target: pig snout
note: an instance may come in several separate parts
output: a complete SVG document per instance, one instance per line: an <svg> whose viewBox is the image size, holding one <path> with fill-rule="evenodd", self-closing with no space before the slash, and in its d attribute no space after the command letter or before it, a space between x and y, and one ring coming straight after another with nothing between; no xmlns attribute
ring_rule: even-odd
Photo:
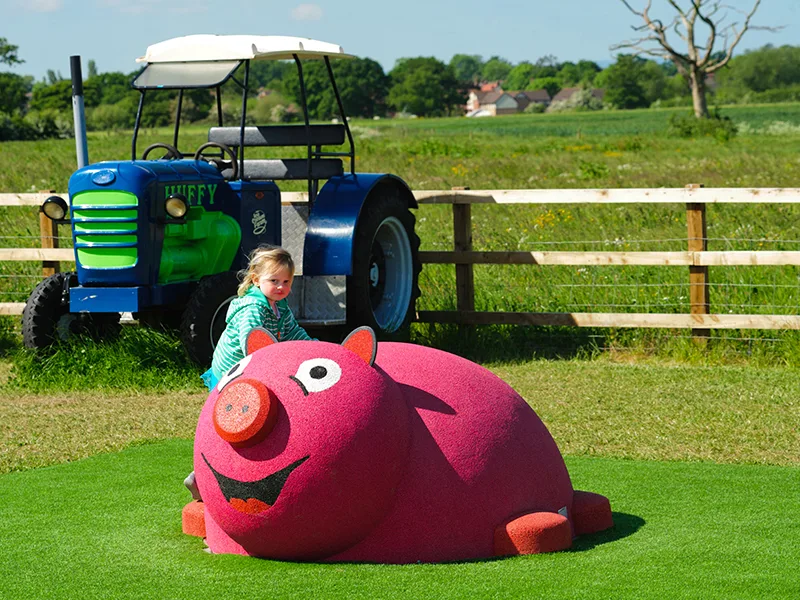
<svg viewBox="0 0 800 600"><path fill-rule="evenodd" d="M252 445L261 441L269 434L276 421L278 400L273 392L261 382L253 379L241 379L226 386L217 399L213 411L213 424L218 435L224 440L237 447Z"/></svg>

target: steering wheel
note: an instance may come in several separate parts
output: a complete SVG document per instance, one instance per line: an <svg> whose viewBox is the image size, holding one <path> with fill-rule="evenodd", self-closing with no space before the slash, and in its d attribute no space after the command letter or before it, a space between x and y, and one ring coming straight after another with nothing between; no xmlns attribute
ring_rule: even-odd
<svg viewBox="0 0 800 600"><path fill-rule="evenodd" d="M173 160L182 159L183 155L174 147L168 144L158 142L160 143L155 143L147 147L142 154L142 160L146 160L149 153L154 150L160 148L166 149L167 153L160 159Z"/></svg>
<svg viewBox="0 0 800 600"><path fill-rule="evenodd" d="M228 168L232 168L232 172L230 179L235 180L238 178L239 168L237 157L233 150L228 146L224 144L215 142L207 142L199 147L194 156L194 160L204 160L215 166L221 171ZM222 154L218 157L208 157L204 156L204 150L209 148L217 148L221 150ZM226 153L232 159L229 161L221 160Z"/></svg>

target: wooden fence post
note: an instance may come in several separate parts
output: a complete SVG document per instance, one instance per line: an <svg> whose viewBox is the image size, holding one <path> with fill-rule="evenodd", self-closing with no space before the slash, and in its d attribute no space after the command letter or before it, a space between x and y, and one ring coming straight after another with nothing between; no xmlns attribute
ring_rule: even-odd
<svg viewBox="0 0 800 600"><path fill-rule="evenodd" d="M710 314L709 271L707 266L690 266L690 314ZM688 252L698 252L707 250L706 203L687 203ZM705 344L710 336L710 329L692 328L692 336L697 343ZM689 184L686 189L695 189L702 188L703 184Z"/></svg>
<svg viewBox="0 0 800 600"><path fill-rule="evenodd" d="M453 202L454 251L464 251L472 251L471 205ZM474 311L475 307L474 298L474 273L472 264L456 264L457 311ZM460 190L469 188L452 188Z"/></svg>
<svg viewBox="0 0 800 600"><path fill-rule="evenodd" d="M41 248L46 249L59 247L57 234L58 236L57 224L43 213L40 207L39 212L40 240ZM60 271L60 263L56 261L42 261L42 273L45 278L50 276ZM43 194L48 193L55 193L55 190L45 190L38 192Z"/></svg>

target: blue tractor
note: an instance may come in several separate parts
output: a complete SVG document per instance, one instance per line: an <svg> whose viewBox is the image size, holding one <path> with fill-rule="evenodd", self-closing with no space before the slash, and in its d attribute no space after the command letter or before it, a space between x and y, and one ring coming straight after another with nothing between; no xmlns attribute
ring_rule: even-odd
<svg viewBox="0 0 800 600"><path fill-rule="evenodd" d="M201 365L209 364L216 341L225 326L227 306L237 293L237 272L246 266L249 251L262 244L282 245L292 253L299 268L290 302L299 322L313 332L335 332L366 324L385 336L402 335L414 317L419 275L419 239L414 230L416 202L407 184L396 175L356 173L354 141L331 67L331 59L350 59L338 45L292 37L191 35L150 45L132 85L140 95L129 161L98 162L79 168L69 179L69 203L58 197L49 197L40 210L50 218L71 225L77 271L56 274L43 280L30 295L23 313L23 338L27 348L42 348L81 332L102 338L117 331L121 313L130 313L142 323L177 328L189 356ZM246 126L250 68L253 60L290 60L297 66L303 124ZM189 152L178 148L184 93L207 88L216 97L217 125L209 129L207 142ZM177 113L171 143L154 143L137 156L137 137L153 91L177 89ZM309 60L324 60L341 117L335 123L310 123L302 67ZM222 86L231 80L241 91L241 117L234 127L223 124ZM307 180L307 194L293 194L294 201L283 201L278 181ZM300 158L258 158L261 148L300 147Z"/></svg>

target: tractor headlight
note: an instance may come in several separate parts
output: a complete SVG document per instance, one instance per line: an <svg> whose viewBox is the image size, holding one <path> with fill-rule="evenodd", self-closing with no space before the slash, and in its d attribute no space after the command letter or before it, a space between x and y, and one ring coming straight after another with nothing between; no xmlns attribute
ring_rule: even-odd
<svg viewBox="0 0 800 600"><path fill-rule="evenodd" d="M166 199L165 205L165 209L168 215L174 218L181 218L185 216L188 210L188 208L185 197L180 194L173 194Z"/></svg>
<svg viewBox="0 0 800 600"><path fill-rule="evenodd" d="M55 221L60 221L64 219L69 211L66 202L61 197L55 196L51 196L45 200L41 207L41 211L49 218Z"/></svg>

